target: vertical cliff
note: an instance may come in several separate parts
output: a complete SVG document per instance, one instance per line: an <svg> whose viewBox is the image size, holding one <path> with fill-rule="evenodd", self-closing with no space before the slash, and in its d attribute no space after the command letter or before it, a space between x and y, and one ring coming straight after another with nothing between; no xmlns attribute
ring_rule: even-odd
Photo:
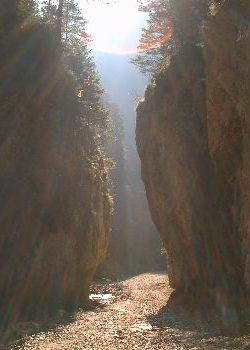
<svg viewBox="0 0 250 350"><path fill-rule="evenodd" d="M250 9L248 1L230 1L225 4L217 14L209 19L204 32L204 55L206 64L207 108L207 121L209 149L216 172L223 186L223 190L221 194L221 200L228 206L230 225L230 239L240 241L240 245L236 244L233 250L239 250L241 254L241 261L243 265L239 265L238 274L244 273L245 285L249 288L250 261L249 256L249 174L250 169L249 156L250 152L249 135L250 131L248 117L250 110L250 102L249 97L250 87Z"/></svg>
<svg viewBox="0 0 250 350"><path fill-rule="evenodd" d="M59 58L58 47L54 33L49 29L41 25L33 25L8 34L8 41L1 41L1 54L0 69L2 80L0 95L1 106L0 110L1 122L0 141L0 256L0 311L1 319L0 328L21 318L35 318L50 314L59 308L69 308L86 303L90 284L96 269L105 256L108 244L110 224L111 202L108 192L108 175L104 160L99 148L94 145L95 133L85 121L86 116L82 112L83 107L77 95L77 85L76 80Z"/></svg>
<svg viewBox="0 0 250 350"><path fill-rule="evenodd" d="M141 160L142 174L153 219L161 235L168 254L169 275L172 286L182 294L192 295L195 302L211 301L223 315L236 315L233 310L237 310L244 299L245 286L249 284L249 220L248 209L249 135L247 117L250 111L249 98L249 56L250 52L249 5L246 1L229 1L222 6L217 14L208 19L204 32L204 49L190 45L182 48L172 59L169 66L158 75L153 83L147 87L145 98L137 107L137 123L136 134L138 150Z"/></svg>

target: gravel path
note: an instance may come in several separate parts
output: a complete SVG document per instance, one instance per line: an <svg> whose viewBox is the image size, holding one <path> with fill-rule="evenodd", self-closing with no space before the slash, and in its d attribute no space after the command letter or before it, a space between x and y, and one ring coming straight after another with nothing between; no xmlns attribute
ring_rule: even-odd
<svg viewBox="0 0 250 350"><path fill-rule="evenodd" d="M150 349L173 350L190 349L195 350L206 349L243 349L250 341L250 336L234 338L219 336L214 332L205 327L198 329L192 322L192 318L183 317L163 308L172 292L167 283L167 276L163 274L144 274L119 283L113 283L102 285L94 285L92 293L107 293L112 294L112 298L104 299L101 305L93 310L78 313L67 324L58 326L46 332L41 332L29 337L25 338L21 345L17 345L8 349L17 350L53 350L121 350Z"/></svg>

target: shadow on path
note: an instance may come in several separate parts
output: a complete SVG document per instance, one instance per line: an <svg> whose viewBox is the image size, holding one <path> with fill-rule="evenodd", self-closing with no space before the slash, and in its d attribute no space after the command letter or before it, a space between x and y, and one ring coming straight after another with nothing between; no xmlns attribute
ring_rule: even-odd
<svg viewBox="0 0 250 350"><path fill-rule="evenodd" d="M89 300L88 304L68 311L61 309L57 310L53 316L34 321L27 321L19 322L13 326L10 330L0 334L0 350L5 350L11 346L11 349L18 349L25 343L27 336L35 336L41 333L45 333L49 332L56 333L60 327L69 325L75 322L79 313L90 312L90 311L97 312L103 309L108 305L123 297L126 292L121 283L111 281L105 279L105 280L93 283L90 289L90 294L95 293L98 295L104 295L109 292L112 297L110 300L101 300Z"/></svg>

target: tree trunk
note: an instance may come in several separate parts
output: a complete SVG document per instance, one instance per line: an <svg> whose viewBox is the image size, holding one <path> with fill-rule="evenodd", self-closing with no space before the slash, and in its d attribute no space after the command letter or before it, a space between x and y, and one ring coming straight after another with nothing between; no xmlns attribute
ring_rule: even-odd
<svg viewBox="0 0 250 350"><path fill-rule="evenodd" d="M57 13L56 30L57 35L58 39L58 41L61 45L62 33L62 26L63 12L64 0L59 0L58 8Z"/></svg>
<svg viewBox="0 0 250 350"><path fill-rule="evenodd" d="M50 22L51 20L51 0L48 0L48 16Z"/></svg>

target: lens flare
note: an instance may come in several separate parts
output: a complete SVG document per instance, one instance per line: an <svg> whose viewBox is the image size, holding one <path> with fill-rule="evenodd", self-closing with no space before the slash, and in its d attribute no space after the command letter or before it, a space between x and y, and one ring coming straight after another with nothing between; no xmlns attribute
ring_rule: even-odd
<svg viewBox="0 0 250 350"><path fill-rule="evenodd" d="M107 3L93 2L89 2L87 6L85 2L83 9L83 13L88 22L87 29L87 33L92 37L91 47L96 51L121 55L135 54L138 53L138 46L142 27L145 26L147 15L139 11L137 0L119 0L119 1Z"/></svg>

